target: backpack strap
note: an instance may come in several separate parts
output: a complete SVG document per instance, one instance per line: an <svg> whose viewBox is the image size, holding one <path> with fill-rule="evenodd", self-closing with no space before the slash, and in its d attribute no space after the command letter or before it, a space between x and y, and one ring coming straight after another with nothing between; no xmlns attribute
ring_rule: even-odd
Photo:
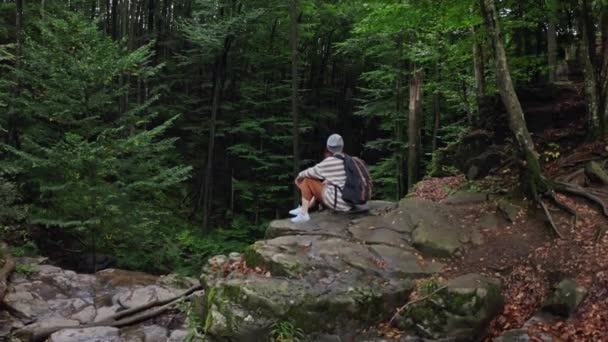
<svg viewBox="0 0 608 342"><path fill-rule="evenodd" d="M338 185L331 183L329 184L333 186L334 186L334 204L333 208L335 212L337 207L337 203L338 189L342 194L343 189L338 186ZM334 157L343 161L344 163L346 159L346 155L342 153L338 153L340 154L333 154L333 158ZM346 167L346 165L343 166Z"/></svg>

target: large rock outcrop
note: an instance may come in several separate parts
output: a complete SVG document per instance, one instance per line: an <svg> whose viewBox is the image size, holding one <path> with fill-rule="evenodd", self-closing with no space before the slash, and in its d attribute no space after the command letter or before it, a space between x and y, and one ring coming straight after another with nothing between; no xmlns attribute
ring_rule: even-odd
<svg viewBox="0 0 608 342"><path fill-rule="evenodd" d="M385 319L407 300L415 285L415 280L437 274L444 265L435 257L447 257L471 240L475 229L461 224L454 217L458 212L458 208L417 199L405 199L399 203L373 202L371 212L364 215L335 214L328 212L315 213L307 224L294 224L287 220L272 221L267 231L267 239L255 243L241 256L236 255L213 257L201 276L201 282L206 290L206 298L199 304L207 335L217 338L240 341L257 341L266 339L276 322L289 321L307 334L329 333L352 339L356 329Z"/></svg>

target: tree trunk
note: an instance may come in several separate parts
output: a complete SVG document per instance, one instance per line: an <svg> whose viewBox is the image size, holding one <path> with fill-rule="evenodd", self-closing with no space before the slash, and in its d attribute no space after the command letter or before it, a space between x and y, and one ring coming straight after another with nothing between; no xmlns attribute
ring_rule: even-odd
<svg viewBox="0 0 608 342"><path fill-rule="evenodd" d="M422 105L422 96L423 74L422 68L414 71L410 81L409 94L409 108L408 131L408 191L411 191L418 178L418 162L420 146L420 123L419 118L421 117Z"/></svg>
<svg viewBox="0 0 608 342"><path fill-rule="evenodd" d="M537 199L539 193L546 191L547 184L542 176L540 165L538 159L538 154L535 150L534 144L527 128L522 107L515 91L508 66L507 59L494 0L481 0L482 4L481 8L485 18L487 27L490 34L494 52L494 58L496 62L496 77L501 98L508 112L509 126L515 137L521 151L524 157L524 163L527 173L525 178L526 182L526 191Z"/></svg>
<svg viewBox="0 0 608 342"><path fill-rule="evenodd" d="M473 48L475 83L476 88L477 110L479 116L480 110L481 99L485 96L486 92L485 77L484 73L485 65L484 61L483 46L480 37L478 37L477 31L475 27L473 27L472 30L474 40L473 44Z"/></svg>
<svg viewBox="0 0 608 342"><path fill-rule="evenodd" d="M228 55L232 42L232 37L225 38L223 53L216 58L213 75L213 93L211 113L209 124L208 150L206 168L204 179L202 201L203 199L203 217L202 228L203 232L208 232L210 227L210 218L212 209L213 193L212 189L213 183L214 155L217 118L221 105L222 95L222 91L224 84L224 80Z"/></svg>
<svg viewBox="0 0 608 342"><path fill-rule="evenodd" d="M291 98L292 124L293 152L293 172L294 176L298 174L300 165L299 154L299 126L298 103L298 30L297 26L298 22L297 11L297 0L291 0L290 3L291 30L290 31L291 58L292 90ZM298 196L297 189L294 188L294 196L297 200Z"/></svg>
<svg viewBox="0 0 608 342"><path fill-rule="evenodd" d="M402 144L404 141L404 120L401 119L404 117L403 109L404 105L403 84L403 75L405 67L403 57L403 35L401 32L397 41L398 58L397 62L396 93L396 114L395 127L398 150L396 151L397 157L397 164L396 168L397 178L396 201L405 195L406 188L404 166L405 152L403 151Z"/></svg>
<svg viewBox="0 0 608 342"><path fill-rule="evenodd" d="M433 94L433 118L432 141L432 152L435 152L437 148L437 136L439 128L440 119L441 113L440 114L441 106L441 93L437 88Z"/></svg>
<svg viewBox="0 0 608 342"><path fill-rule="evenodd" d="M601 97L603 109L603 118L604 128L602 133L605 135L608 134L608 3L604 3L601 11L600 18L601 46L601 55L599 69L600 80L599 80L601 92Z"/></svg>
<svg viewBox="0 0 608 342"><path fill-rule="evenodd" d="M21 67L23 56L23 40L24 35L23 31L24 25L24 18L23 14L24 10L24 0L16 0L16 17L15 15L16 36L15 70L19 70ZM8 112L7 129L8 127L7 138L7 143L18 149L21 147L21 140L19 130L20 120L17 108L11 107ZM17 73L15 73L15 86L13 89L13 97L17 99L20 95L21 87L21 82Z"/></svg>
<svg viewBox="0 0 608 342"><path fill-rule="evenodd" d="M24 4L24 0L16 0L16 15L15 20L16 20L15 24L16 34L16 47L15 66L18 70L20 68L22 56L23 44L23 26L24 28L23 20Z"/></svg>
<svg viewBox="0 0 608 342"><path fill-rule="evenodd" d="M588 122L589 128L592 133L593 137L598 137L605 133L605 126L603 113L601 103L601 92L599 80L599 73L595 63L595 37L591 15L588 0L579 0L579 16L581 52L584 65L584 77L585 89L588 99L588 109L589 115Z"/></svg>
<svg viewBox="0 0 608 342"><path fill-rule="evenodd" d="M558 21L557 14L557 0L547 0L547 5L549 12L549 17L547 29L547 41L548 63L549 70L548 71L548 79L550 83L554 83L556 79L557 53L557 38L556 29Z"/></svg>
<svg viewBox="0 0 608 342"><path fill-rule="evenodd" d="M118 37L118 12L117 14L118 7L118 1L120 0L112 0L111 9L111 31L113 40L116 40Z"/></svg>

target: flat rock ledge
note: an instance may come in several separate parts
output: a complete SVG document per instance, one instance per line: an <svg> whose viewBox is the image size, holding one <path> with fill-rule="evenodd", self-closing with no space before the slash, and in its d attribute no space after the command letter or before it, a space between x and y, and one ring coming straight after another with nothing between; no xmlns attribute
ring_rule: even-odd
<svg viewBox="0 0 608 342"><path fill-rule="evenodd" d="M271 222L264 239L250 246L243 255L219 256L211 259L200 279L207 293L199 304L204 330L209 337L221 340L250 341L266 340L277 323L288 321L300 329L308 336L330 335L348 339L356 337L357 329L390 318L397 308L407 301L418 279L431 277L441 271L443 264L435 258L448 257L472 240L477 228L456 224L453 216L459 211L453 204L441 204L418 199L404 199L398 203L386 202L372 202L370 213L353 215L332 213L327 211L312 214L309 223L295 224L286 219ZM233 271L235 265L244 262L251 272Z"/></svg>

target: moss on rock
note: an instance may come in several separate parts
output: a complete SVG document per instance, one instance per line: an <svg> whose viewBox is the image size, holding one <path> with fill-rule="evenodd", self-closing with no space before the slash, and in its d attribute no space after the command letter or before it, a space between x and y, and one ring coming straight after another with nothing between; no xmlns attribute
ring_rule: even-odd
<svg viewBox="0 0 608 342"><path fill-rule="evenodd" d="M434 339L449 338L456 340L469 340L473 337L480 337L483 333L485 326L499 311L502 304L502 298L500 294L500 284L497 280L474 274L469 274L450 281L445 288L425 299L410 306L401 317L400 324L402 328L415 331L421 336ZM422 293L432 293L437 286L430 286L423 282L417 292Z"/></svg>

